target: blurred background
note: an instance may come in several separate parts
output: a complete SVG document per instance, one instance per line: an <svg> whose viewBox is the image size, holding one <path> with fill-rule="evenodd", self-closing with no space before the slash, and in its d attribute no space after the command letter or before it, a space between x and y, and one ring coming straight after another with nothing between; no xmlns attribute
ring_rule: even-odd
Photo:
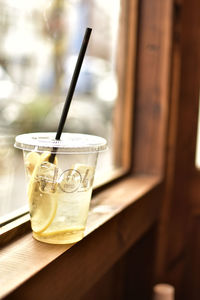
<svg viewBox="0 0 200 300"><path fill-rule="evenodd" d="M119 88L116 60L117 54L117 46L120 15L120 0L96 0L92 1L84 0L14 0L0 0L0 141L1 145L0 150L0 217L5 215L21 207L26 204L26 194L22 155L20 151L13 148L15 136L21 133L43 131L56 131L63 105L86 27L92 27L93 31L90 41L66 124L65 131L86 133L102 136L108 140L109 150L102 157L106 169L110 171L117 167L113 152L114 120L114 112L117 101Z"/></svg>

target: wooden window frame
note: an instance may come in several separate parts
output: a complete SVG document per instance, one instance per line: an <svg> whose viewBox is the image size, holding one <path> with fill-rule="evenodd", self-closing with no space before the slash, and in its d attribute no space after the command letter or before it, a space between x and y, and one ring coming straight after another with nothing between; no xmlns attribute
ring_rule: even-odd
<svg viewBox="0 0 200 300"><path fill-rule="evenodd" d="M121 9L122 13L120 16L120 26L118 36L119 43L118 47L116 72L118 76L118 81L120 85L119 94L115 108L113 125L115 129L113 134L114 146L117 150L114 154L114 163L115 167L109 172L99 179L94 189L95 191L102 187L104 188L106 184L129 173L131 166L131 156L132 116L133 106L134 74L136 49L135 44L136 44L137 14L137 10L138 0L133 0L130 3L123 0ZM28 210L28 206L26 205L8 215L0 219L4 220L0 229L0 246L6 243L18 234L19 235L27 230L30 230L30 226ZM128 58L129 64L127 64L127 56ZM131 78L131 80L127 80L127 78ZM125 114L126 118L123 118ZM124 147L121 147L122 143Z"/></svg>
<svg viewBox="0 0 200 300"><path fill-rule="evenodd" d="M131 171L125 176L119 178L96 191L92 207L93 214L89 215L89 222L85 238L74 246L44 244L33 240L30 231L16 237L16 229L12 229L15 238L2 248L0 259L0 282L2 287L0 297L16 299L20 297L37 297L38 291L41 297L52 299L59 298L64 293L66 298L72 299L81 297L120 257L158 221L165 181L165 158L168 116L170 79L171 45L172 7L173 1L154 0L150 1L146 0L141 1L129 0L129 35L128 55L130 55L130 62L127 66L128 79L126 83L126 92L132 104L134 93L134 106L128 107L126 122L134 130L125 132L124 139L127 134L129 143L126 149L131 149ZM137 50L135 60L134 33L134 11L138 11ZM134 119L132 124L130 117L134 112ZM25 223L24 232L29 223Z"/></svg>

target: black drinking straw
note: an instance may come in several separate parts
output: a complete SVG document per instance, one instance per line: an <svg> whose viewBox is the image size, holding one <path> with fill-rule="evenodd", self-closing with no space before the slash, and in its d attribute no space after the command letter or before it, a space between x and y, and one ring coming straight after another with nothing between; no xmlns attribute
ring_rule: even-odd
<svg viewBox="0 0 200 300"><path fill-rule="evenodd" d="M57 131L55 139L57 140L61 140L60 139L64 126L67 116L70 106L73 96L76 85L79 75L82 64L85 54L89 40L92 29L90 28L86 28L85 34L83 39L79 54L74 71L65 102L60 120ZM49 158L49 162L53 163L56 155L57 148L53 148L53 150Z"/></svg>

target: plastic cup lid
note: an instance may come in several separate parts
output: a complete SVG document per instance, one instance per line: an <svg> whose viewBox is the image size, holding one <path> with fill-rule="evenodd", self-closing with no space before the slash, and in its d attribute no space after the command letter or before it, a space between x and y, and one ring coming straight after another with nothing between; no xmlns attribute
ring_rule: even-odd
<svg viewBox="0 0 200 300"><path fill-rule="evenodd" d="M107 142L104 138L97 136L84 134L72 133L62 133L60 140L55 140L56 132L52 132L50 133L32 133L24 134L16 136L15 141L15 147L23 150L30 151L35 151L40 152L49 151L53 153L53 147L56 153L90 153L104 151L107 147Z"/></svg>

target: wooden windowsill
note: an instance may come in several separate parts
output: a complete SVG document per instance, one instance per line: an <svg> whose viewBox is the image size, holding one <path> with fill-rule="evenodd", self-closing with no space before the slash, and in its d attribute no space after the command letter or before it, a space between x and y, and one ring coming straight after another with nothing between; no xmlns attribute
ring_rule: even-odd
<svg viewBox="0 0 200 300"><path fill-rule="evenodd" d="M126 178L95 195L91 205L85 236L83 240L73 245L53 245L41 243L33 239L30 232L7 245L1 250L0 261L0 298L7 296L15 299L24 295L21 299L32 299L37 296L38 287L40 292L40 297L51 299L61 299L64 290L71 300L74 292L81 295L109 269L128 249L135 242L158 220L161 201L159 197L160 188L162 188L161 179L155 176L135 176Z"/></svg>

